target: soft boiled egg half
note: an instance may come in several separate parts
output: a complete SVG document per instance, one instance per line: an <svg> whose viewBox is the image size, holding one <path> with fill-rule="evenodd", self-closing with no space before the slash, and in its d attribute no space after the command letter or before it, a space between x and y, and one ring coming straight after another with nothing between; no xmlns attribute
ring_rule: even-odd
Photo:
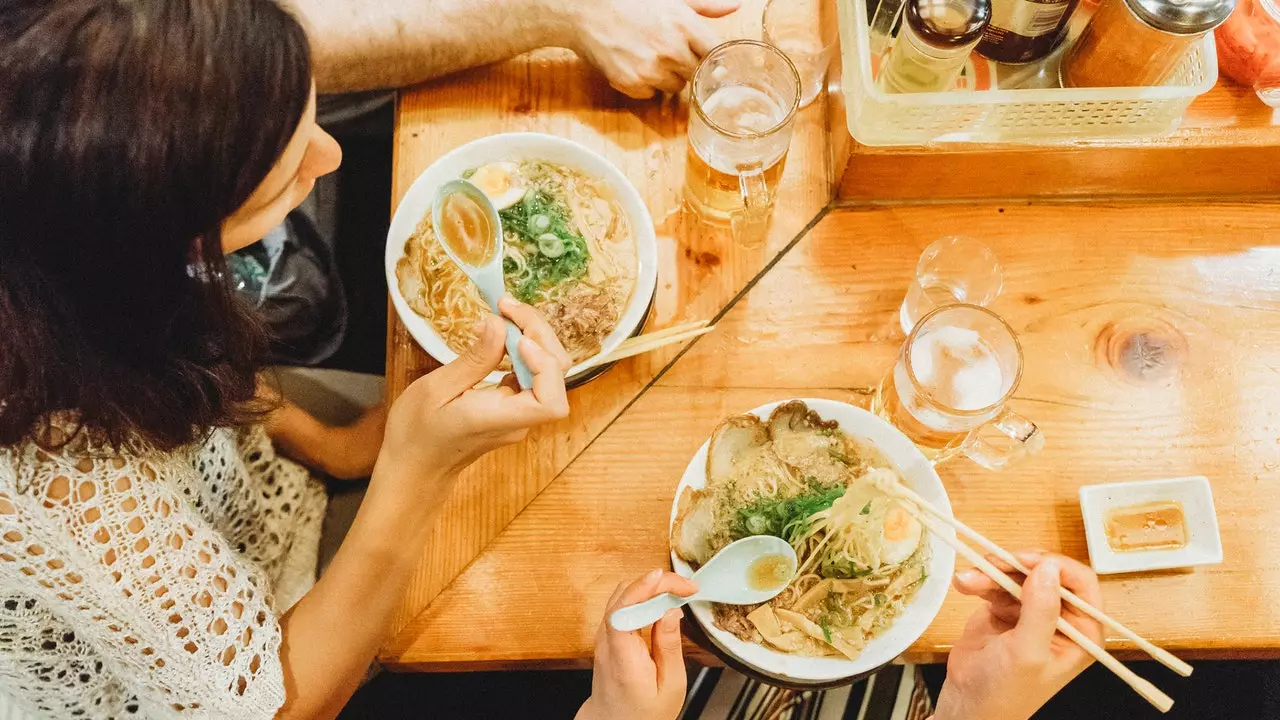
<svg viewBox="0 0 1280 720"><path fill-rule="evenodd" d="M920 546L923 536L923 527L910 508L900 500L888 496L876 489L868 477L864 477L848 487L844 495L833 504L830 518L835 528L844 527L858 539L858 554L861 564L873 568L901 564L910 558ZM871 472L886 472L879 469Z"/></svg>
<svg viewBox="0 0 1280 720"><path fill-rule="evenodd" d="M505 209L522 200L528 189L515 177L519 166L514 162L500 161L478 167L468 180L486 194L497 210Z"/></svg>
<svg viewBox="0 0 1280 720"><path fill-rule="evenodd" d="M892 500L880 506L878 530L882 540L880 547L880 562L885 565L895 565L906 561L919 547L922 537L922 526L913 514L906 509L900 501Z"/></svg>

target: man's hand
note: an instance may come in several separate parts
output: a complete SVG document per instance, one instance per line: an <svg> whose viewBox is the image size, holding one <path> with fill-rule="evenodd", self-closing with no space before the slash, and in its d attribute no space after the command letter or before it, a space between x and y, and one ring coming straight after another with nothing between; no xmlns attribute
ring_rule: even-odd
<svg viewBox="0 0 1280 720"><path fill-rule="evenodd" d="M572 4L570 15L574 36L568 45L602 71L614 88L635 99L648 99L658 92L677 93L690 80L700 59L721 41L706 19L726 16L739 8L738 0L570 0Z"/></svg>

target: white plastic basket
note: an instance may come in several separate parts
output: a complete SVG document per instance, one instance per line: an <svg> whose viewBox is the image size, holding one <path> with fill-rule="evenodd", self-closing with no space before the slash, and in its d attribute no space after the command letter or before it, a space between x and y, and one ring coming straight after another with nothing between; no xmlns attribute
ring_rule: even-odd
<svg viewBox="0 0 1280 720"><path fill-rule="evenodd" d="M910 145L945 142L1012 142L1038 144L1115 143L1148 139L1172 132L1194 98L1212 88L1219 77L1213 33L1208 33L1163 86L1154 87L992 90L927 93L888 93L875 85L872 71L871 40L866 0L837 0L842 51L843 81L849 130L858 143L875 146Z"/></svg>

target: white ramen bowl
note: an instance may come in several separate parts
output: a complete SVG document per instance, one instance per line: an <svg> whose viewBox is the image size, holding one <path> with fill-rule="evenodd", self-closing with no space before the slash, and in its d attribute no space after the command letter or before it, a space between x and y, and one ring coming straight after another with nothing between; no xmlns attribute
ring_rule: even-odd
<svg viewBox="0 0 1280 720"><path fill-rule="evenodd" d="M955 552L949 544L926 531L925 538L929 545L928 577L888 629L869 642L857 659L804 657L786 654L761 645L746 642L715 626L710 602L691 602L692 613L707 635L721 650L763 675L789 683L812 684L829 683L869 672L888 664L908 649L925 631L937 615L948 592L955 565ZM950 503L941 481L931 465L910 440L894 427L873 414L849 404L825 399L800 399L824 419L837 421L843 432L878 449L900 474L906 484L935 506L950 515ZM709 439L691 460L677 489L670 517L674 525L678 500L685 487L705 488ZM776 407L791 400L785 400L757 407L749 413L765 420ZM694 570L672 552L673 567L677 573L690 578Z"/></svg>
<svg viewBox="0 0 1280 720"><path fill-rule="evenodd" d="M573 141L540 133L508 133L481 138L454 149L438 159L419 175L398 205L388 232L385 255L385 271L392 302L404 326L423 349L440 363L449 363L458 356L446 343L428 320L411 309L400 291L395 267L404 254L404 246L424 216L428 213L437 190L446 182L459 178L464 171L492 162L537 159L571 168L602 181L614 192L631 228L638 256L636 284L615 328L603 341L599 356L612 352L643 323L655 290L657 270L657 245L652 219L638 191L623 173L601 155ZM567 377L572 378L589 358L569 370ZM494 371L486 379L497 383L503 374Z"/></svg>

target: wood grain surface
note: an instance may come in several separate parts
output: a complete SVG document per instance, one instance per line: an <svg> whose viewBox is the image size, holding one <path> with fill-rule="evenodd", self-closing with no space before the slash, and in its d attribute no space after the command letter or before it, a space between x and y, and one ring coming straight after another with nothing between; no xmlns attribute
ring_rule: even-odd
<svg viewBox="0 0 1280 720"><path fill-rule="evenodd" d="M958 516L1006 548L1048 548L1087 560L1076 489L1085 484L1202 474L1212 483L1225 553L1223 565L1103 579L1107 611L1156 643L1192 656L1276 656L1280 651L1280 405L1280 204L1083 204L905 206L831 212L733 305L713 333L701 339L561 473L389 647L382 660L401 670L584 663L606 599L616 583L668 562L667 529L674 489L689 460L721 418L776 399L823 396L865 406L871 390L892 362L903 339L895 317L919 252L940 235L962 232L989 243L1005 266L1005 291L993 305L1020 335L1027 366L1012 406L1039 423L1048 440L1043 453L1002 473L985 471L961 459L939 469ZM953 644L974 604L953 594L910 656L935 660Z"/></svg>
<svg viewBox="0 0 1280 720"><path fill-rule="evenodd" d="M687 108L682 99L631 101L611 90L604 79L567 51L544 50L499 65L463 73L401 93L397 111L393 196L397 203L414 179L439 156L468 141L501 132L538 131L570 138L598 152L617 165L639 191L655 221L659 246L658 285L647 329L659 329L685 320L712 318L828 205L832 192L827 161L826 110L822 98L800 113L768 236L762 247L747 249L725 230L703 224L682 209ZM570 393L571 418L537 430L523 443L488 455L467 471L443 510L397 618L398 628L417 616L536 495L628 405L681 348L675 346L622 362L600 378ZM436 366L407 333L392 309L388 325L387 397L394 399L410 382ZM753 1L718 25L725 37L758 36L762 2Z"/></svg>

